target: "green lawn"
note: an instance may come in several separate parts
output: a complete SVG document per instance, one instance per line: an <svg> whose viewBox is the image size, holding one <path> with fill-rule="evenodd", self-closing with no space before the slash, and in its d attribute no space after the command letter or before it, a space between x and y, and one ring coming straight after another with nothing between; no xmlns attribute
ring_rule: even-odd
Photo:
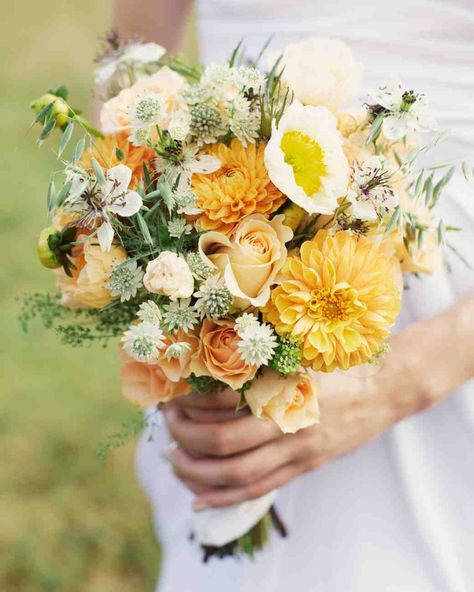
<svg viewBox="0 0 474 592"><path fill-rule="evenodd" d="M89 107L93 55L97 48L97 38L106 31L110 21L109 2L61 0L39 3L30 1L11 2L1 18L0 55L4 56L0 86L1 157L0 248L2 259L0 274L2 318L0 347L2 367L0 426L0 591L5 592L143 592L152 591L158 569L159 552L151 530L149 508L135 480L133 469L134 442L113 453L104 463L96 459L96 445L136 412L120 397L115 350L71 349L61 346L56 336L36 324L26 336L19 330L17 294L51 289L55 286L52 274L38 265L35 255L36 234L46 224L45 195L50 172L55 165L52 140L39 149L35 144L36 130L27 131L31 118L28 102L52 86L67 82L75 105Z"/></svg>

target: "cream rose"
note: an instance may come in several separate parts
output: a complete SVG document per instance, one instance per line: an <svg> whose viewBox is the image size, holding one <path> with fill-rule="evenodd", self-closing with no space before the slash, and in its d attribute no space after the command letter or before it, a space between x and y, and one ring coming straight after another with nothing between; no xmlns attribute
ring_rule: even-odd
<svg viewBox="0 0 474 592"><path fill-rule="evenodd" d="M199 348L191 360L190 371L198 376L209 376L226 384L234 390L241 388L246 382L254 378L257 368L256 366L244 363L238 351L238 345L241 339L236 333L234 322L226 320L214 321L205 318L201 327Z"/></svg>
<svg viewBox="0 0 474 592"><path fill-rule="evenodd" d="M181 257L175 253L170 251L164 251L155 259L148 263L143 281L145 287L149 292L168 296L172 300L176 300L180 298L189 298L192 294L194 290L194 280L190 269L186 261Z"/></svg>
<svg viewBox="0 0 474 592"><path fill-rule="evenodd" d="M164 99L167 112L170 116L185 105L179 95L187 84L183 77L165 66L153 75L140 77L131 87L121 90L119 94L106 102L102 107L100 117L102 131L106 134L112 134L130 128L129 112L141 96L155 94Z"/></svg>
<svg viewBox="0 0 474 592"><path fill-rule="evenodd" d="M291 239L293 235L292 230L283 224L284 215L275 216L272 220L267 220L262 214L254 214L245 218L239 223L230 237L215 231L210 231L202 235L199 242L199 249L204 260L219 269L231 294L235 297L235 305L241 307L251 305L256 307L265 306L270 296L270 288L276 281L277 275L281 269L287 257L287 251L285 243Z"/></svg>
<svg viewBox="0 0 474 592"><path fill-rule="evenodd" d="M362 80L362 65L356 61L349 47L339 40L324 38L311 37L297 43L292 43L284 48L282 62L283 72L282 77L294 93L296 98L305 105L324 106L335 111L344 103L348 102L355 97Z"/></svg>
<svg viewBox="0 0 474 592"><path fill-rule="evenodd" d="M246 400L252 412L256 417L269 419L274 421L284 433L294 433L303 428L313 425L319 421L319 408L316 388L310 376L304 372L292 376L282 377L279 373L267 369L262 376L254 380L251 386L245 393Z"/></svg>

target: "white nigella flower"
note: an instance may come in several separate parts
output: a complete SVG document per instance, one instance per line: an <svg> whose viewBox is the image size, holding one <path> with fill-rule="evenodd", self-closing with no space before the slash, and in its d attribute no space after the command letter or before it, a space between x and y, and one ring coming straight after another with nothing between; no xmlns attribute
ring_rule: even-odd
<svg viewBox="0 0 474 592"><path fill-rule="evenodd" d="M168 124L167 130L170 135L175 141L184 142L186 138L190 131L191 117L189 112L183 109L175 112L172 116Z"/></svg>
<svg viewBox="0 0 474 592"><path fill-rule="evenodd" d="M221 278L217 275L212 275L201 284L199 290L194 295L196 299L195 307L200 314L202 318L206 316L215 319L226 316L229 312L233 297Z"/></svg>
<svg viewBox="0 0 474 592"><path fill-rule="evenodd" d="M391 79L379 88L369 91L367 102L372 109L377 106L381 107L384 118L382 126L382 132L387 139L394 141L399 140L411 132L425 132L437 129L437 123L430 111L428 103L424 95L415 93L411 90L407 91L400 80Z"/></svg>
<svg viewBox="0 0 474 592"><path fill-rule="evenodd" d="M168 232L171 238L180 238L184 234L189 234L192 230L192 226L186 222L187 221L183 218L178 217L173 219L168 222Z"/></svg>
<svg viewBox="0 0 474 592"><path fill-rule="evenodd" d="M363 220L374 220L378 217L390 212L398 205L398 196L388 182L388 173L384 167L383 159L378 156L374 156L367 159L361 163L356 162L353 166L353 172L352 179L347 196L352 205L351 209L352 215L356 218Z"/></svg>
<svg viewBox="0 0 474 592"><path fill-rule="evenodd" d="M135 146L141 146L146 145L150 137L149 128L134 128L131 133L128 139Z"/></svg>
<svg viewBox="0 0 474 592"><path fill-rule="evenodd" d="M129 217L137 213L142 206L142 197L136 192L128 189L132 176L131 168L120 164L107 170L102 179L96 179L90 176L86 179L79 173L73 173L71 189L65 203L69 209L83 214L77 225L93 227L99 224L97 236L102 251L109 251L113 241L114 233L112 222L114 216Z"/></svg>
<svg viewBox="0 0 474 592"><path fill-rule="evenodd" d="M132 326L124 334L122 338L123 347L128 354L134 359L141 362L152 363L156 362L159 357L159 351L164 348L165 343L163 331L154 324L147 322L142 322Z"/></svg>
<svg viewBox="0 0 474 592"><path fill-rule="evenodd" d="M167 361L174 359L178 359L183 356L186 352L190 350L191 348L189 344L184 342L177 342L169 345L166 349L164 355Z"/></svg>
<svg viewBox="0 0 474 592"><path fill-rule="evenodd" d="M241 337L243 337L245 333L254 331L260 327L260 323L255 315L250 313L244 313L236 319L235 323L235 327L237 334Z"/></svg>
<svg viewBox="0 0 474 592"><path fill-rule="evenodd" d="M136 261L129 259L113 268L110 274L108 287L113 296L119 296L122 303L131 299L135 297L138 290L142 285L142 281L144 274L143 270L138 266Z"/></svg>
<svg viewBox="0 0 474 592"><path fill-rule="evenodd" d="M129 120L134 128L143 129L147 129L151 126L160 124L165 116L167 116L166 107L165 103L162 97L155 93L150 93L140 97L129 111Z"/></svg>
<svg viewBox="0 0 474 592"><path fill-rule="evenodd" d="M233 103L230 112L230 129L239 141L246 147L249 143L254 143L258 137L260 131L261 121L261 116L259 110L252 110L249 100L239 96Z"/></svg>
<svg viewBox="0 0 474 592"><path fill-rule="evenodd" d="M162 318L162 314L160 308L155 302L151 300L147 300L140 305L137 315L141 321L148 322L159 326Z"/></svg>
<svg viewBox="0 0 474 592"><path fill-rule="evenodd" d="M173 192L173 197L175 204L177 214L194 215L200 214L202 210L196 205L196 196L189 186L188 188L179 189Z"/></svg>
<svg viewBox="0 0 474 592"><path fill-rule="evenodd" d="M120 69L122 65L142 66L149 63L158 62L167 51L161 46L154 43L132 43L120 49L112 55L105 56L100 60L100 64L95 73L95 80L97 84L101 84L109 79Z"/></svg>
<svg viewBox="0 0 474 592"><path fill-rule="evenodd" d="M189 188L191 178L194 173L207 174L214 172L220 168L221 164L218 158L205 154L199 154L200 148L196 144L184 146L181 157L179 161L168 161L162 158L158 158L155 162L155 167L158 173L163 173L173 187L179 175L179 184L176 190L181 191Z"/></svg>
<svg viewBox="0 0 474 592"><path fill-rule="evenodd" d="M164 306L163 320L169 332L174 332L181 329L187 333L192 330L199 320L199 316L197 312L190 304L190 299L182 299L182 300L170 303Z"/></svg>
<svg viewBox="0 0 474 592"><path fill-rule="evenodd" d="M259 324L252 328L248 328L241 336L240 332L241 340L238 344L238 351L242 359L245 363L260 366L267 363L273 357L277 344L277 338L270 326L266 324Z"/></svg>

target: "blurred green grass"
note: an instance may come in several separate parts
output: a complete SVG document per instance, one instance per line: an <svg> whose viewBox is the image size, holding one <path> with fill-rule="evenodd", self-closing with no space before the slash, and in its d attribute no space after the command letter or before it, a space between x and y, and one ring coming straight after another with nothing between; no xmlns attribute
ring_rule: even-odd
<svg viewBox="0 0 474 592"><path fill-rule="evenodd" d="M32 117L27 104L49 88L67 82L74 105L91 107L92 60L98 46L98 37L109 28L111 7L109 2L63 0L38 3L30 1L13 2L3 12L0 27L0 54L4 56L0 86L0 166L2 197L0 201L1 305L2 314L0 348L2 371L0 417L0 591L5 592L110 592L153 591L160 554L151 529L149 509L133 475L134 442L111 454L105 462L98 461L95 450L98 443L136 413L120 396L116 350L72 349L62 346L56 336L35 323L28 334L22 334L17 318L19 307L16 297L24 293L49 290L55 285L52 274L38 265L35 254L36 233L46 224L45 195L50 173L57 164L53 153L54 141L49 140L40 150L35 144L36 130L27 130Z"/></svg>

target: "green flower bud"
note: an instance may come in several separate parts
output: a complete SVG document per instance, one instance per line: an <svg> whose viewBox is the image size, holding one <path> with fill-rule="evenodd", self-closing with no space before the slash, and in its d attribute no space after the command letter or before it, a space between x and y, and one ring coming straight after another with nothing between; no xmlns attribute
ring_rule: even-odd
<svg viewBox="0 0 474 592"><path fill-rule="evenodd" d="M301 361L301 347L299 342L290 338L278 337L278 345L272 358L269 363L269 367L275 370L285 376L296 373L300 367Z"/></svg>
<svg viewBox="0 0 474 592"><path fill-rule="evenodd" d="M33 101L30 106L34 111L37 116L40 113L44 107L51 103L54 103L51 114L56 120L57 127L62 127L67 124L69 117L69 107L63 99L50 93L46 93L39 98Z"/></svg>

